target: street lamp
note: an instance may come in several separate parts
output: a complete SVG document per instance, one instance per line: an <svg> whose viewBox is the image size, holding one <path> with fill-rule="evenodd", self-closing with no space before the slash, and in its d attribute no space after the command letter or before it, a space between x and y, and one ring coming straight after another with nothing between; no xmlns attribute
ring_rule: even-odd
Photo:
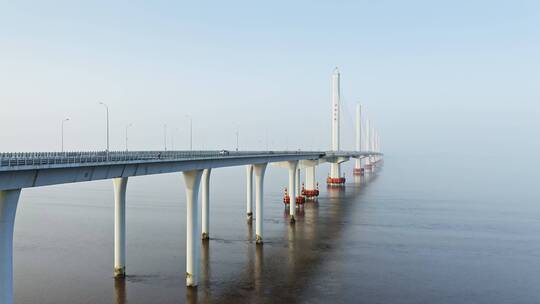
<svg viewBox="0 0 540 304"><path fill-rule="evenodd" d="M179 130L178 128L174 128L171 135L171 150L175 151L175 136L178 132Z"/></svg>
<svg viewBox="0 0 540 304"><path fill-rule="evenodd" d="M238 126L235 133L236 135L236 151L240 150L239 149L239 133Z"/></svg>
<svg viewBox="0 0 540 304"><path fill-rule="evenodd" d="M128 129L133 126L133 123L128 124L125 128L125 148L127 152L128 150Z"/></svg>
<svg viewBox="0 0 540 304"><path fill-rule="evenodd" d="M109 110L108 105L102 102L100 102L98 103L104 106L105 106L106 110L106 116L107 120L106 124L107 138L107 149L106 147L107 160L109 160Z"/></svg>
<svg viewBox="0 0 540 304"><path fill-rule="evenodd" d="M70 118L68 117L64 119L63 119L61 123L61 152L64 152L64 124L65 122L70 120Z"/></svg>
<svg viewBox="0 0 540 304"><path fill-rule="evenodd" d="M186 115L186 117L190 119L190 150L193 150L193 132L192 123L193 121L191 116L190 115Z"/></svg>
<svg viewBox="0 0 540 304"><path fill-rule="evenodd" d="M266 129L265 132L265 143L266 151L269 151L269 145L268 140L269 142L268 135L268 129Z"/></svg>
<svg viewBox="0 0 540 304"><path fill-rule="evenodd" d="M167 151L167 124L164 124L164 150Z"/></svg>

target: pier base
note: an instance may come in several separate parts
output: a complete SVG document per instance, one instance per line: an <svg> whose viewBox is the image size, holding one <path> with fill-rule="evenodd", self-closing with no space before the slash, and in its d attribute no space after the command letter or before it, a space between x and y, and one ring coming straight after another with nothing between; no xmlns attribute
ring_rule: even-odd
<svg viewBox="0 0 540 304"><path fill-rule="evenodd" d="M330 186L334 187L339 186L337 187L342 187L345 185L346 179L343 177L336 178L328 177L327 180L327 185Z"/></svg>

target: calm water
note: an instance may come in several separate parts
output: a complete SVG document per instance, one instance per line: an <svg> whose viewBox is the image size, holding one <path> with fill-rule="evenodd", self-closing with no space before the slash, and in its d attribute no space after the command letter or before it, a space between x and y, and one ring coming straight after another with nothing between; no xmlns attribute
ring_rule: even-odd
<svg viewBox="0 0 540 304"><path fill-rule="evenodd" d="M380 171L354 183L349 165L345 168L350 182L344 191L323 190L318 203L307 203L295 226L290 226L281 201L282 191L287 182L287 172L279 167L268 167L265 189L265 245L261 248L254 245L254 228L245 223L245 172L243 167L214 170L211 182L211 241L202 248L200 285L196 293L185 289L185 197L181 175L177 174L131 178L128 184L127 235L127 269L129 276L124 282L112 279L113 247L113 207L112 184L106 181L23 190L16 221L14 262L16 303L257 303L344 303L540 303L540 194L537 174L524 163L501 169L501 159L487 156L479 158L405 157L389 156ZM317 172L322 185L329 168L322 165Z"/></svg>

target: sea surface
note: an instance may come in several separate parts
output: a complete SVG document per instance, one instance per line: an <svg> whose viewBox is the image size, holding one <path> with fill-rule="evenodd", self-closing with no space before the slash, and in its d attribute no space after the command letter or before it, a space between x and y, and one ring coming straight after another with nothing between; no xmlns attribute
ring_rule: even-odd
<svg viewBox="0 0 540 304"><path fill-rule="evenodd" d="M17 212L14 241L15 303L351 303L540 303L540 180L537 172L525 163L502 162L500 157L490 156L475 157L407 156L390 154L376 171L356 180L352 176L352 163L342 167L348 179L344 190L327 189L324 181L329 169L328 164L318 167L317 175L321 186L321 195L317 202L310 202L300 211L296 224L291 226L282 201L283 189L287 184L287 172L281 167L268 166L265 182L264 246L255 245L255 224L246 224L244 167L215 169L211 172L210 241L201 246L200 283L196 290L185 288L185 196L183 178L181 173L130 178L127 191L127 279L113 279L113 189L111 180L29 189L23 191Z"/></svg>

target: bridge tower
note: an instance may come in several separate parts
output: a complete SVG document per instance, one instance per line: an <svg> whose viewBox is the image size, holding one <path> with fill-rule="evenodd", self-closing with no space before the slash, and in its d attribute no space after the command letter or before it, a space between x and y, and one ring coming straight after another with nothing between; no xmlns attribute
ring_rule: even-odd
<svg viewBox="0 0 540 304"><path fill-rule="evenodd" d="M366 119L366 123L365 128L366 128L365 137L365 148L367 151L371 151L371 138L370 129L371 131L370 124L370 120L368 119ZM365 158L365 168L366 170L370 170L372 167L371 155Z"/></svg>
<svg viewBox="0 0 540 304"><path fill-rule="evenodd" d="M357 104L356 111L356 128L355 132L356 142L356 151L360 152L362 148L361 139L361 104ZM357 158L355 162L355 166L353 170L353 174L355 175L359 175L363 174L363 169L361 165L361 159Z"/></svg>
<svg viewBox="0 0 540 304"><path fill-rule="evenodd" d="M336 67L332 75L332 141L331 150L336 152L340 150L340 74L338 68ZM330 175L327 180L328 185L343 185L345 182L345 178L341 176L340 164L336 162L331 164L331 168Z"/></svg>

